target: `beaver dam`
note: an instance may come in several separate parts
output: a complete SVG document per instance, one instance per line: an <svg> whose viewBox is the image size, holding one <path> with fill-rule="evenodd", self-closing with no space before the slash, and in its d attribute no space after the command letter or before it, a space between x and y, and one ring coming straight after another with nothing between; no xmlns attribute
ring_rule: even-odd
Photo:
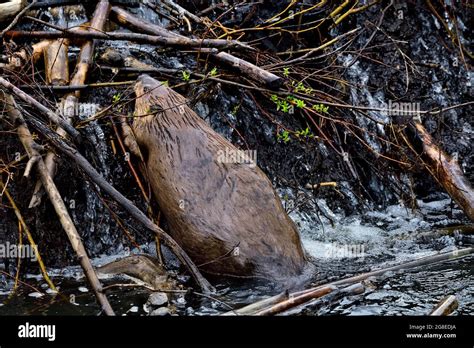
<svg viewBox="0 0 474 348"><path fill-rule="evenodd" d="M171 0L116 1L0 0L0 314L141 315L474 315L474 222L473 79L472 4L456 1L175 1Z"/></svg>

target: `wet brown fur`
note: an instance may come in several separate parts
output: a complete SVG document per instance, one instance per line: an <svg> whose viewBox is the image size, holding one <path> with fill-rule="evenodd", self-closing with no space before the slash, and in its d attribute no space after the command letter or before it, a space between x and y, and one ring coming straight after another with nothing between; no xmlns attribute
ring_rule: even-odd
<svg viewBox="0 0 474 348"><path fill-rule="evenodd" d="M301 274L307 262L296 227L287 215L270 181L258 167L235 163L222 163L217 161L218 151L232 150L239 151L236 147L213 130L192 110L187 106L185 98L147 75L142 75L134 88L137 96L133 129L140 148L144 154L148 175L153 192L170 226L170 234L180 244L202 271L235 276L254 276L284 281Z"/></svg>

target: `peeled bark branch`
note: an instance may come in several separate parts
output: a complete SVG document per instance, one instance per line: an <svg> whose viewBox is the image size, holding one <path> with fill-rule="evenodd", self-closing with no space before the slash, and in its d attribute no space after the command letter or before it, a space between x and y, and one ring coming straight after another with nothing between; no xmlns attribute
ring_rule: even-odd
<svg viewBox="0 0 474 348"><path fill-rule="evenodd" d="M67 131L67 133L75 139L75 140L80 141L81 137L79 132L73 127L69 124L61 117L40 103L35 99L29 95L22 91L6 80L0 76L0 86L2 86L7 90L12 93L28 104L34 107L40 111L44 114L54 123Z"/></svg>
<svg viewBox="0 0 474 348"><path fill-rule="evenodd" d="M106 296L102 292L102 287L89 258L75 226L68 212L65 204L56 186L48 173L46 166L40 155L35 148L33 138L29 130L23 117L16 107L14 100L10 95L5 95L4 99L6 107L6 111L13 123L19 124L17 130L20 140L28 154L32 158L38 158L36 167L46 191L63 227L78 258L86 276L102 308L107 315L115 315L113 310L108 301Z"/></svg>
<svg viewBox="0 0 474 348"><path fill-rule="evenodd" d="M63 39L57 39L59 40L50 41L49 45L45 48L44 52L44 56L46 76L46 80L47 84L58 86L58 85L62 86L67 84L69 82L68 45L67 41Z"/></svg>
<svg viewBox="0 0 474 348"><path fill-rule="evenodd" d="M202 49L199 51L204 51L210 53L212 57L222 63L229 65L255 81L266 85L270 88L275 89L279 88L283 82L282 78L255 65L251 63L225 52L206 51ZM172 38L187 38L183 36L172 32L166 29L140 18L138 18L126 11L118 7L113 6L111 12L115 17L119 23L131 29L150 34L155 35Z"/></svg>
<svg viewBox="0 0 474 348"><path fill-rule="evenodd" d="M80 29L72 30L65 29L61 31L9 31L5 33L5 37L13 39L18 38L31 38L54 39L60 38L79 39L97 39L119 41L130 41L140 43L178 47L198 48L202 47L223 49L234 48L240 48L249 50L254 48L235 40L215 39L193 39L182 36L176 37L163 36L158 34L151 35L135 33L117 32L102 32L79 30Z"/></svg>
<svg viewBox="0 0 474 348"><path fill-rule="evenodd" d="M439 302L438 304L433 310L430 314L430 316L445 316L449 315L458 308L458 302L456 296L452 295L450 295Z"/></svg>
<svg viewBox="0 0 474 348"><path fill-rule="evenodd" d="M65 39L58 39L50 44L44 52L45 60L47 82L54 84L69 81L68 56L67 50L68 46L64 44ZM85 42L82 46L77 62L75 72L70 82L70 86L83 85L87 78L87 74L93 58L94 46L94 40ZM63 115L67 123L71 124L78 108L78 100L80 96L80 90L76 90L68 95L62 100ZM100 31L104 28L110 8L108 1L102 0L97 4L90 26L91 30L96 30ZM50 151L47 155L45 161L49 174L53 179L57 170L56 155ZM29 206L30 208L38 206L41 202L41 181L37 181ZM65 137L67 134L61 127L56 130L59 135Z"/></svg>
<svg viewBox="0 0 474 348"><path fill-rule="evenodd" d="M464 175L456 159L449 157L443 150L438 147L431 136L420 122L415 122L417 133L423 143L423 154L427 161L430 172L438 182L448 193L451 197L462 209L470 220L474 222L474 190L471 184Z"/></svg>
<svg viewBox="0 0 474 348"><path fill-rule="evenodd" d="M288 299L283 301L268 308L263 309L255 313L255 315L264 316L277 314L284 311L288 309L299 305L313 299L318 298L337 290L336 286L329 285L327 286L321 287L305 293L298 296L288 298Z"/></svg>
<svg viewBox="0 0 474 348"><path fill-rule="evenodd" d="M42 8L57 7L69 5L75 5L79 4L88 5L92 5L92 6L96 4L97 0L43 0L34 4L32 7L34 9ZM140 2L136 0L111 0L110 3L130 7L139 7Z"/></svg>
<svg viewBox="0 0 474 348"><path fill-rule="evenodd" d="M14 16L22 10L26 3L26 0L13 0L4 3L0 3L0 23Z"/></svg>
<svg viewBox="0 0 474 348"><path fill-rule="evenodd" d="M308 293L308 300L318 297L320 289L329 294L331 287L335 287L346 286L360 282L370 277L376 277L391 271L392 272L403 270L406 270L431 264L438 262L446 261L466 256L474 253L474 248L466 248L452 251L429 256L412 261L389 267L361 274L322 285L290 294L289 297L299 299L297 300L293 300L299 304L306 302L300 300L306 297L301 297ZM262 309L263 305L261 304L269 303L274 304L283 295L279 294L233 311L226 313L226 315L233 315L243 313L246 315L255 315L257 312L248 309L257 308L261 310L257 313L270 314L274 314L276 313L264 312L268 307ZM287 310L293 306L288 306L289 302L286 302L286 304L282 310Z"/></svg>

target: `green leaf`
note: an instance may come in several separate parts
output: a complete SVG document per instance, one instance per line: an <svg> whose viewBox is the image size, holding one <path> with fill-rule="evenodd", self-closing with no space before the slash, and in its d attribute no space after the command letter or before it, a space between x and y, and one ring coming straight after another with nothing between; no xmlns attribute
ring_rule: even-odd
<svg viewBox="0 0 474 348"><path fill-rule="evenodd" d="M182 77L183 81L185 81L186 82L190 80L190 78L191 74L187 71L182 71Z"/></svg>
<svg viewBox="0 0 474 348"><path fill-rule="evenodd" d="M295 99L296 105L296 107L300 108L304 108L306 105L304 101L299 99Z"/></svg>

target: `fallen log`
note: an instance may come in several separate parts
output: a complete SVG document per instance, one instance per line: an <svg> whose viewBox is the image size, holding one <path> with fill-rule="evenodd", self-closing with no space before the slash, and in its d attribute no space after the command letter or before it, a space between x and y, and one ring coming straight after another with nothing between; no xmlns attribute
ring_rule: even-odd
<svg viewBox="0 0 474 348"><path fill-rule="evenodd" d="M68 212L65 204L57 188L47 170L45 163L36 149L39 147L34 141L32 136L21 113L16 106L14 99L9 95L4 95L4 102L6 110L13 124L18 124L17 133L30 159L27 169L35 164L39 175L52 204L67 235L88 280L93 290L98 301L101 305L104 312L108 315L115 315L113 309L102 291L102 287L89 258L75 226Z"/></svg>
<svg viewBox="0 0 474 348"><path fill-rule="evenodd" d="M450 157L437 145L431 136L420 122L415 122L415 126L417 134L422 141L423 155L426 161L430 173L435 179L448 193L451 197L460 207L471 221L474 221L474 189L471 184L464 175L456 159Z"/></svg>
<svg viewBox="0 0 474 348"><path fill-rule="evenodd" d="M236 69L246 76L257 82L262 83L272 89L277 89L284 83L282 78L255 65L242 59L236 57L228 53L224 52L207 51L203 49L198 50L208 53L219 62L224 63ZM111 10L111 14L114 15L117 21L130 29L154 35L172 38L186 38L183 36L172 32L155 24L149 22L143 19L137 17L119 7L113 6Z"/></svg>
<svg viewBox="0 0 474 348"><path fill-rule="evenodd" d="M212 286L202 275L196 266L179 244L164 231L154 223L129 200L118 191L109 183L94 168L78 151L69 145L60 137L46 126L42 121L33 117L28 120L37 130L47 138L56 149L67 156L72 160L87 174L89 178L114 199L133 217L139 221L149 230L160 237L160 238L173 252L183 264L187 267L193 278L201 289L206 293L210 293L215 290Z"/></svg>

